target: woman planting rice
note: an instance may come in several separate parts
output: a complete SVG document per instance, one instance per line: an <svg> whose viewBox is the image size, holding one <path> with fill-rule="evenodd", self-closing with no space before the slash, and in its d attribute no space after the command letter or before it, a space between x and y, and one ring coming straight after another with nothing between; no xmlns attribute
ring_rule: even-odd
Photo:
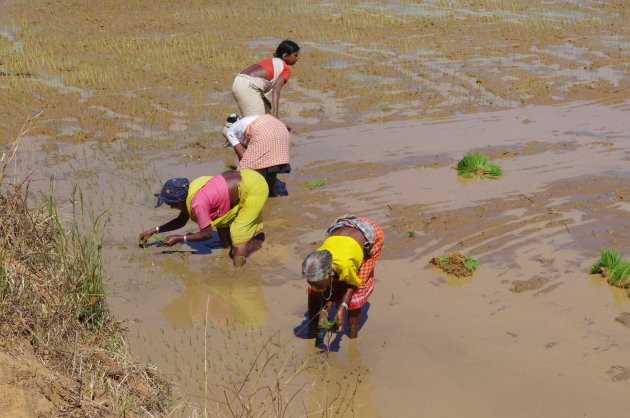
<svg viewBox="0 0 630 418"><path fill-rule="evenodd" d="M190 182L185 178L170 179L164 185L161 192L157 194L158 200L156 207L164 203L168 204L171 208L180 210L180 215L168 222L145 231L138 236L142 245L155 233L171 231L181 228L192 218L199 226L199 232L189 234L168 236L164 242L164 246L172 246L179 242L191 242L208 240L213 236L212 225L216 226L221 242L225 248L231 248L234 266L240 266L246 263L246 257L261 247L264 236L260 235L263 230L262 211L269 193L265 179L255 171L244 170L240 171L229 171L216 176L201 177Z"/></svg>
<svg viewBox="0 0 630 418"><path fill-rule="evenodd" d="M289 173L291 169L289 161L290 135L284 123L270 115L254 115L239 120L230 126L226 133L226 138L233 147L239 159L238 170L247 169L254 170L264 176L268 184L270 196L276 196L287 193L283 188L275 188L277 173Z"/></svg>
<svg viewBox="0 0 630 418"><path fill-rule="evenodd" d="M289 40L284 40L278 46L273 58L262 61L252 65L236 76L233 83L232 90L242 116L260 115L270 113L277 118L280 93L285 83L289 80L291 72L289 66L293 66L297 62L300 49L297 44ZM271 92L272 97L271 102L264 96Z"/></svg>
<svg viewBox="0 0 630 418"><path fill-rule="evenodd" d="M349 338L358 337L362 306L366 303L374 288L374 267L381 252L384 236L381 227L367 218L348 215L337 219L327 230L325 241L319 249L309 254L304 260L302 266L302 275L309 285L308 292L309 330L312 337L319 327L326 323L333 302L337 302L338 310L333 322L338 322L334 330L338 332L343 332L345 312L348 311ZM318 315L320 320L315 321Z"/></svg>

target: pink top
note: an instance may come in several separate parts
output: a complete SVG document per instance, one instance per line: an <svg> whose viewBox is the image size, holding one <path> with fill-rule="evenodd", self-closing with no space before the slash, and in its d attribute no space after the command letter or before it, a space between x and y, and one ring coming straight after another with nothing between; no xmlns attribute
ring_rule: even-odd
<svg viewBox="0 0 630 418"><path fill-rule="evenodd" d="M247 169L256 170L289 163L290 135L285 124L271 115L267 114L258 117L248 125L245 135L250 138L247 148L243 156L238 165L238 169Z"/></svg>
<svg viewBox="0 0 630 418"><path fill-rule="evenodd" d="M225 178L221 175L216 175L211 178L193 197L191 201L191 213L192 219L196 221L200 229L206 228L216 219L222 216L230 210L230 201L228 187Z"/></svg>

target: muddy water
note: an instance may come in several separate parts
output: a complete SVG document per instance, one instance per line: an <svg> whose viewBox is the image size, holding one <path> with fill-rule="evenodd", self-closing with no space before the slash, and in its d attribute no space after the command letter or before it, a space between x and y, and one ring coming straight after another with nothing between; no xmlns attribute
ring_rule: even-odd
<svg viewBox="0 0 630 418"><path fill-rule="evenodd" d="M155 244L143 250L135 244L138 233L176 215L167 208L153 209L153 194L168 177L216 174L234 159L219 143L209 149L187 148L138 152L119 144L105 146L60 144L42 137L24 140L18 173L34 166L33 187L47 190L51 174L61 203L71 198L71 185L76 182L105 225L105 257L112 312L128 324L131 349L168 372L191 405L182 415L203 406L204 382L221 383L236 378L255 356L256 348L272 333L279 344L288 341L295 355L303 356L320 351L302 333L307 298L300 277L301 258L321 242L326 225L337 215L356 212L372 218L384 227L386 244L377 269L377 282L358 341L343 336L330 343L327 359L332 381L349 382L359 373L362 381L355 396L354 412L360 416L520 417L541 416L626 416L626 400L630 381L617 377L614 366L629 367L630 332L614 319L630 307L627 291L611 288L602 279L586 273L603 248L614 247L626 252L630 245L630 130L627 125L629 102L607 105L582 102L557 107L539 106L431 120L384 123L293 135L292 174L285 176L291 196L269 200L265 210L267 241L242 270L235 271L215 241L165 249ZM452 167L469 150L483 151L503 167L505 175L499 180L460 180ZM429 268L429 258L456 250L482 261L473 278L455 279ZM510 292L514 280L548 279L541 288L520 293ZM311 190L301 184L314 179L327 181L325 186ZM302 405L291 410L291 416L305 413ZM301 378L315 380L316 373L308 370ZM195 231L192 223L183 231Z"/></svg>

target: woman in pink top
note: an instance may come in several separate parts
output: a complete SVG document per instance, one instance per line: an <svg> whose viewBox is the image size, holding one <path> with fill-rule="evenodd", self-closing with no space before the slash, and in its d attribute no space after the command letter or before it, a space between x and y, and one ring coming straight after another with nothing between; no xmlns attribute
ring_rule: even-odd
<svg viewBox="0 0 630 418"><path fill-rule="evenodd" d="M232 87L232 91L240 110L242 116L260 115L270 113L277 118L280 93L285 83L289 80L291 72L289 66L293 66L298 60L300 48L297 44L289 40L284 40L278 46L273 58L259 62L250 66L235 77ZM272 96L271 104L266 96L270 91Z"/></svg>
<svg viewBox="0 0 630 418"><path fill-rule="evenodd" d="M165 247L181 243L209 240L213 235L212 226L216 227L222 244L225 248L229 248L235 266L243 265L247 257L260 248L264 239L263 229L262 212L269 193L266 181L258 172L250 170L224 172L220 175L200 177L190 182L187 178L177 178L168 180L164 185L161 192L155 195L158 197L157 207L165 203L172 208L181 211L177 217L168 222L142 232L138 237L142 247L154 233L171 231L184 227L190 218L199 226L199 232L167 236L164 242Z"/></svg>

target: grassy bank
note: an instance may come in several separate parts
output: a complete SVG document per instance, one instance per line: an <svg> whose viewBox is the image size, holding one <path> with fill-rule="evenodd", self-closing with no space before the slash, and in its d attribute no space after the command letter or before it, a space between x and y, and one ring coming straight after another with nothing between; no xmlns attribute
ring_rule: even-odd
<svg viewBox="0 0 630 418"><path fill-rule="evenodd" d="M27 395L25 399L43 398L41 403L26 403L26 412L38 416L44 411L72 416L127 416L159 414L169 408L170 384L153 366L138 364L129 352L124 337L125 331L108 313L104 290L104 273L100 255L99 217L90 217L83 211L81 193L76 190L70 203L72 210L68 219L62 219L55 204L53 193L38 199L29 196L28 181L7 182L5 176L12 152L2 155L4 162L0 167L0 354L6 354L18 364L33 363L38 375L19 381L30 382L22 389L41 392ZM47 405L42 411L42 402ZM7 365L0 362L0 368Z"/></svg>

